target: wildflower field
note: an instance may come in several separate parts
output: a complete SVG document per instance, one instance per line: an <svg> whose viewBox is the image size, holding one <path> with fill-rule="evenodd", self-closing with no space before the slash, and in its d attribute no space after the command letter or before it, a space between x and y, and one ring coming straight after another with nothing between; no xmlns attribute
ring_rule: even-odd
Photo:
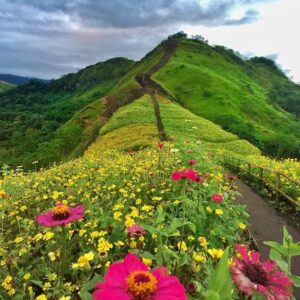
<svg viewBox="0 0 300 300"><path fill-rule="evenodd" d="M20 171L6 171L0 183L1 209L0 275L2 280L0 294L3 299L107 299L240 299L240 292L251 293L255 288L250 285L236 290L230 278L230 267L233 280L238 283L241 277L238 266L244 264L243 260L255 259L258 263L258 256L248 256L245 246L238 248L242 256L238 259L232 259L236 243L248 243L243 237L247 226L247 216L243 206L234 203L236 192L234 182L221 167L215 165L197 143L191 143L178 150L168 143L162 144L136 152L109 151L102 154L91 149L83 158L40 172L25 174ZM279 272L282 284L279 290L283 294L289 295L290 280ZM273 293L272 280L268 278L270 286L266 288L265 293ZM276 269L273 264L269 269Z"/></svg>

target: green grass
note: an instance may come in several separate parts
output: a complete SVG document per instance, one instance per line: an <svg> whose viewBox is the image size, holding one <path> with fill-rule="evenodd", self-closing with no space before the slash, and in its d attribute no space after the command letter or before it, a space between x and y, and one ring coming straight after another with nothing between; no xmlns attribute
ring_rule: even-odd
<svg viewBox="0 0 300 300"><path fill-rule="evenodd" d="M118 149L125 150L132 149L134 150L144 148L157 143L158 139L158 135L155 116L153 107L150 96L147 94L132 103L125 106L116 111L107 123L100 129L99 136L96 142L91 145L86 153L97 152L101 153L111 149Z"/></svg>
<svg viewBox="0 0 300 300"><path fill-rule="evenodd" d="M114 96L122 106L122 103L126 103L126 99L132 96L132 90L140 90L140 84L135 80L135 76L140 74L147 73L153 66L157 64L163 55L164 54L163 49L161 44L160 44L150 52L140 61L136 63L114 88L110 91L109 95Z"/></svg>
<svg viewBox="0 0 300 300"><path fill-rule="evenodd" d="M8 91L14 87L14 86L6 82L2 81L0 81L0 93L4 93Z"/></svg>
<svg viewBox="0 0 300 300"><path fill-rule="evenodd" d="M119 109L107 123L101 128L100 132L100 136L101 136L111 131L124 126L136 124L156 124L156 120L152 103L151 104L151 99L149 95L144 95L144 96L130 104L123 107Z"/></svg>
<svg viewBox="0 0 300 300"><path fill-rule="evenodd" d="M198 43L188 40L179 40L176 54L172 57L167 65L154 74L153 78L161 85L182 105L194 113L221 125L225 129L238 135L261 147L261 149L274 155L277 154L280 141L272 148L270 144L280 135L289 135L290 139L297 145L300 141L300 123L290 114L278 107L271 104L268 100L268 90L252 78L253 74L251 76L247 74L247 63L231 60L204 43ZM294 149L287 149L287 154L293 154Z"/></svg>
<svg viewBox="0 0 300 300"><path fill-rule="evenodd" d="M245 140L241 140L235 135L224 130L219 126L211 122L192 113L178 105L162 97L158 97L161 116L166 134L174 138L174 142L178 145L188 142L197 142L205 145L208 150L215 150L220 149L234 152L242 155L255 154L260 154L260 150Z"/></svg>

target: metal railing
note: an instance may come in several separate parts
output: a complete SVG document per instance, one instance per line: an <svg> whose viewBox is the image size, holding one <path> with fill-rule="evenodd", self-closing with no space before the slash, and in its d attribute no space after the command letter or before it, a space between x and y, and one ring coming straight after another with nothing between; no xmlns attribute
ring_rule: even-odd
<svg viewBox="0 0 300 300"><path fill-rule="evenodd" d="M241 159L233 156L224 155L222 156L224 164L233 167L237 168L237 169L245 171L247 176L249 179L254 178L258 179L261 185L261 189L265 185L271 189L275 192L276 202L276 206L279 207L280 196L284 197L287 200L293 205L300 208L300 202L293 198L282 190L282 181L283 177L286 181L288 181L292 183L300 188L300 181L296 180L281 172L267 167L263 167L252 163L246 160ZM266 173L274 176L274 182L266 180ZM256 174L252 171L256 169L258 174ZM246 168L242 168L243 165Z"/></svg>

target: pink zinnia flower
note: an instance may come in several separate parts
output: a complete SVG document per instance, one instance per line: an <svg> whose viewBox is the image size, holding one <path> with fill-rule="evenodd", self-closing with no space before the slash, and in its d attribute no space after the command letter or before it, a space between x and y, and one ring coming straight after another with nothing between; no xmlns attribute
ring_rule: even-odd
<svg viewBox="0 0 300 300"><path fill-rule="evenodd" d="M176 171L172 173L171 178L176 181L177 181L183 178L188 179L192 181L197 182L198 177L198 173L195 171L191 169L187 169L180 171Z"/></svg>
<svg viewBox="0 0 300 300"><path fill-rule="evenodd" d="M203 183L205 180L205 178L201 176L197 176L196 182L201 183Z"/></svg>
<svg viewBox="0 0 300 300"><path fill-rule="evenodd" d="M42 225L46 227L65 225L79 219L82 219L84 215L84 208L81 204L73 208L71 208L66 205L59 203L52 209L42 214L37 217L37 222Z"/></svg>
<svg viewBox="0 0 300 300"><path fill-rule="evenodd" d="M182 171L183 177L191 180L192 181L197 181L198 173L195 171L191 169L187 169Z"/></svg>
<svg viewBox="0 0 300 300"><path fill-rule="evenodd" d="M235 181L237 178L237 176L233 175L229 175L227 176L228 180L233 181Z"/></svg>
<svg viewBox="0 0 300 300"><path fill-rule="evenodd" d="M248 252L247 246L237 245L236 248L241 257L242 258L234 257L234 265L230 267L232 279L240 290L245 294L250 296L256 291L261 293L269 300L286 300L290 299L291 295L289 288L292 284L292 282L289 278L286 273L279 271L275 262L270 260L263 262L260 261L260 254L255 251Z"/></svg>
<svg viewBox="0 0 300 300"><path fill-rule="evenodd" d="M192 159L193 160L189 160L188 162L190 165L194 165L197 164L197 161Z"/></svg>
<svg viewBox="0 0 300 300"><path fill-rule="evenodd" d="M174 172L173 172L171 176L172 180L177 181L179 181L182 177L182 173L180 171L176 171Z"/></svg>
<svg viewBox="0 0 300 300"><path fill-rule="evenodd" d="M161 149L164 147L164 143L162 142L158 142L158 148Z"/></svg>
<svg viewBox="0 0 300 300"><path fill-rule="evenodd" d="M109 267L108 271L104 277L104 281L95 285L97 289L93 294L93 299L96 300L187 300L184 288L177 277L167 275L167 270L163 266L152 271L150 271L147 265L140 261L138 257L133 254L128 254L125 258L123 262L118 262L114 263Z"/></svg>
<svg viewBox="0 0 300 300"><path fill-rule="evenodd" d="M131 227L127 227L127 231L129 235L129 236L133 237L131 236L141 236L145 234L146 232L145 230L136 224L132 225Z"/></svg>
<svg viewBox="0 0 300 300"><path fill-rule="evenodd" d="M211 200L217 203L221 203L223 200L223 196L220 194L215 194L211 196Z"/></svg>

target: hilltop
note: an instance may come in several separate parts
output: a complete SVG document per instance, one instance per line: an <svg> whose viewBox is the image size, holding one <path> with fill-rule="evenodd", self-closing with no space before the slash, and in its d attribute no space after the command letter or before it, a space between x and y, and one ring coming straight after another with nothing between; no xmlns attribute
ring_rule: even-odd
<svg viewBox="0 0 300 300"><path fill-rule="evenodd" d="M151 89L156 90L168 100L186 109L184 114L192 113L196 116L209 120L233 135L238 139L246 140L264 153L276 157L299 156L300 133L299 110L299 86L290 81L273 62L265 58L253 58L245 61L235 52L220 46L210 46L204 40L188 39L184 36L175 35L161 43L138 62L122 58L117 58L85 68L77 73L66 75L60 79L48 82L33 81L0 96L1 112L0 163L18 164L31 166L31 162L37 160L41 166L57 161L65 160L80 156L93 141L97 139L99 131L117 110L141 97ZM147 80L148 88L144 87Z"/></svg>

